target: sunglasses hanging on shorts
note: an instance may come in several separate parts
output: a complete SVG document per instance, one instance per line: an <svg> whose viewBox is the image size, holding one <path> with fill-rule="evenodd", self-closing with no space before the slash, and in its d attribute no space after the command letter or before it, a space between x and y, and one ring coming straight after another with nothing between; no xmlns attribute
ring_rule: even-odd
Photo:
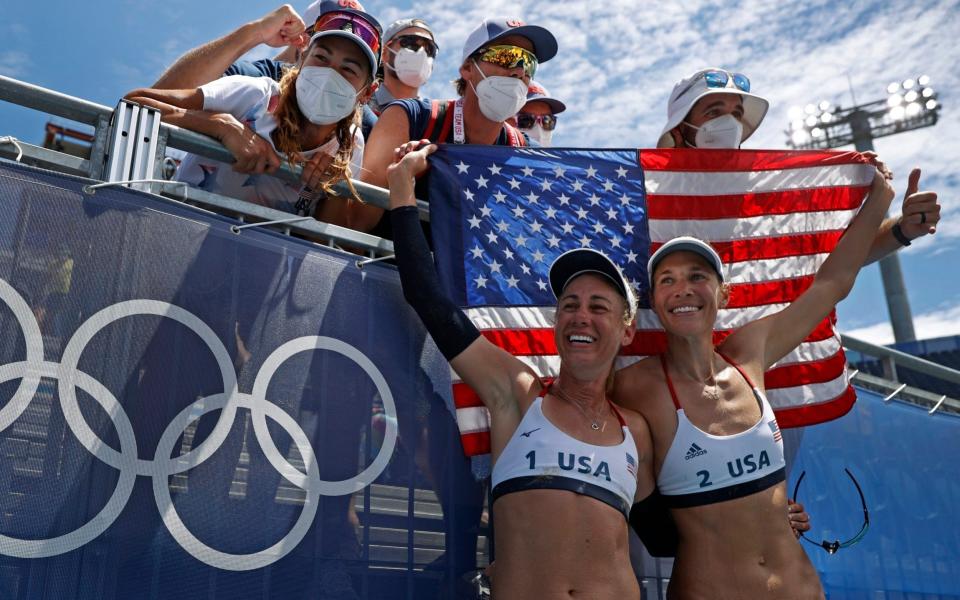
<svg viewBox="0 0 960 600"><path fill-rule="evenodd" d="M478 60L509 69L522 66L525 74L528 78L533 78L538 65L538 61L536 57L532 52L520 47L508 45L495 45L480 50L474 55Z"/></svg>
<svg viewBox="0 0 960 600"><path fill-rule="evenodd" d="M842 542L838 540L831 541L823 540L819 543L813 541L806 537L803 532L799 532L800 538L811 544L822 548L829 554L835 554L839 549L851 546L862 540L865 536L869 527L869 515L864 495L857 481L849 470L845 468L844 470L853 483L858 493L862 507L864 521L858 533L846 541ZM805 471L803 471L796 483L793 492L793 498L795 502L799 501L798 494L801 483L805 475Z"/></svg>
<svg viewBox="0 0 960 600"><path fill-rule="evenodd" d="M372 23L353 13L339 12L334 11L322 14L317 19L312 27L307 28L306 33L311 36L318 32L338 30L346 31L355 34L369 46L376 57L380 51L380 32Z"/></svg>
<svg viewBox="0 0 960 600"><path fill-rule="evenodd" d="M555 129L557 124L557 117L554 115L537 115L529 113L521 113L516 114L517 124L520 129L530 129L538 122L540 123L545 131L551 131Z"/></svg>
<svg viewBox="0 0 960 600"><path fill-rule="evenodd" d="M726 71L718 70L710 70L701 74L693 81L681 92L675 97L678 99L691 90L700 79L703 79L707 87L716 89L727 88L732 78L733 88L746 92L750 92L750 80L744 75L740 73L730 73Z"/></svg>
<svg viewBox="0 0 960 600"><path fill-rule="evenodd" d="M401 35L396 37L389 43L397 42L401 48L408 49L416 52L422 47L430 58L435 58L438 51L437 45L428 38L417 35Z"/></svg>

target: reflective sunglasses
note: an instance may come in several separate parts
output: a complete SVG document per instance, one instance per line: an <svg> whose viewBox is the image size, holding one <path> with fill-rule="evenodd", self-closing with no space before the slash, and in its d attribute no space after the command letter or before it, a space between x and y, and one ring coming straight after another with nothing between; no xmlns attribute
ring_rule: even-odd
<svg viewBox="0 0 960 600"><path fill-rule="evenodd" d="M534 76L538 63L536 56L531 52L523 48L509 45L496 45L479 50L475 55L479 60L509 69L522 65L525 75L531 78Z"/></svg>
<svg viewBox="0 0 960 600"><path fill-rule="evenodd" d="M435 58L438 51L437 45L428 38L417 35L410 34L397 36L390 42L396 41L401 48L408 49L416 52L418 49L423 48L429 57Z"/></svg>
<svg viewBox="0 0 960 600"><path fill-rule="evenodd" d="M869 527L869 515L868 510L862 490L851 472L845 468L844 470L853 483L859 495L863 512L863 523L858 533L846 541L842 542L838 540L831 541L823 540L819 543L813 541L806 537L803 532L799 532L800 538L813 545L820 547L829 554L835 554L839 549L849 547L862 540L865 536ZM793 492L793 498L795 502L799 501L798 496L800 485L805 475L805 471L803 471L796 483Z"/></svg>
<svg viewBox="0 0 960 600"><path fill-rule="evenodd" d="M367 44L375 55L379 55L380 49L380 33L376 26L358 15L352 13L338 12L329 12L320 15L312 27L307 29L308 35L312 36L316 33L326 31L346 31L356 35Z"/></svg>
<svg viewBox="0 0 960 600"><path fill-rule="evenodd" d="M517 123L518 127L522 129L530 129L538 122L540 123L545 131L551 131L555 129L557 124L557 117L554 115L537 115L529 113L525 113L521 112L516 115Z"/></svg>
<svg viewBox="0 0 960 600"><path fill-rule="evenodd" d="M678 99L691 90L700 79L703 79L708 88L726 88L732 79L734 87L744 92L750 92L750 80L744 75L740 73L730 73L726 71L718 70L713 70L702 73L696 78L681 92L675 97Z"/></svg>

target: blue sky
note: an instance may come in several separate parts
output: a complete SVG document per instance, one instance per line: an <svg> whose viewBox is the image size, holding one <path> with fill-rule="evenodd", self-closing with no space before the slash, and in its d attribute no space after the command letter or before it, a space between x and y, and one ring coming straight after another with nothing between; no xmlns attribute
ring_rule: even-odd
<svg viewBox="0 0 960 600"><path fill-rule="evenodd" d="M927 73L943 107L937 126L877 140L876 149L894 170L898 189L903 189L910 167L923 167L922 188L939 191L944 217L938 235L915 243L900 254L919 338L960 334L960 175L955 167L960 151L960 54L954 37L960 32L960 1L799 2L708 0L642 3L630 0L556 2L447 0L430 4L369 0L363 4L385 24L402 16L420 16L436 29L442 54L424 93L433 97L450 97L462 44L468 32L486 15L516 15L551 29L559 40L559 56L541 67L537 79L568 105L554 136L555 145L587 147L652 147L666 118L666 100L675 80L703 66L722 66L748 74L755 90L772 102L766 120L745 146L753 148L783 148L789 108L825 99L842 106L851 106L851 85L859 102L885 98L887 83ZM162 70L184 51L258 17L279 5L267 2L121 0L58 2L5 2L0 30L0 73L111 106L128 90L152 84ZM840 329L883 344L892 341L877 265L864 269L852 294L839 307ZM39 144L47 115L0 103L0 134ZM273 48L253 49L252 57L272 56ZM293 5L301 12L309 2Z"/></svg>

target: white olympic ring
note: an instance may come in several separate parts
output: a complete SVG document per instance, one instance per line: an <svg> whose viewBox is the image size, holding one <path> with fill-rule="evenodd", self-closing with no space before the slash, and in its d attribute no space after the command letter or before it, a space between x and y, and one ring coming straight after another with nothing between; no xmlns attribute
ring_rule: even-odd
<svg viewBox="0 0 960 600"><path fill-rule="evenodd" d="M236 375L228 352L214 332L202 320L180 307L159 301L141 299L117 303L94 314L80 325L67 343L59 364L44 360L40 327L28 304L10 284L0 278L0 299L11 309L25 336L26 360L0 366L0 384L19 378L21 382L8 404L0 409L0 433L17 420L33 399L42 377L56 379L65 422L82 446L94 456L120 473L114 492L97 515L76 530L53 538L24 540L0 534L0 554L20 558L43 558L62 554L84 546L109 528L126 506L137 476L151 476L155 501L164 524L183 549L202 562L224 570L240 571L261 568L281 559L298 545L310 528L318 507L318 495L336 496L354 493L369 485L383 472L394 452L398 436L395 404L388 383L372 361L356 348L340 340L322 336L305 336L285 342L265 360L249 394L238 392ZM160 438L152 460L140 459L132 423L117 398L97 380L77 367L83 350L100 330L121 318L136 315L151 315L171 318L198 334L214 355L223 379L223 392L202 398L186 406L167 426ZM286 479L307 493L302 511L290 531L271 547L249 554L232 554L213 549L194 536L176 512L167 478L200 465L216 452L231 431L238 407L250 410L256 438L271 465ZM373 381L384 407L387 428L380 450L371 464L356 476L342 481L321 481L316 456L306 433L290 415L265 397L270 381L281 364L296 353L314 350L334 351L355 362ZM76 396L76 386L90 395L110 418L119 436L120 452L102 441L82 416ZM190 424L213 410L221 410L216 426L203 443L185 454L170 458L177 440ZM307 469L305 474L285 460L269 433L266 421L268 417L284 429L293 441Z"/></svg>

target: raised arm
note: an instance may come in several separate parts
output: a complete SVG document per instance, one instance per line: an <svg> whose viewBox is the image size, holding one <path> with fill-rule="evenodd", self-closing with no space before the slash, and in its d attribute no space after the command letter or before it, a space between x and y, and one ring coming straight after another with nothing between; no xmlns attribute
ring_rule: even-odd
<svg viewBox="0 0 960 600"><path fill-rule="evenodd" d="M879 171L875 174L869 196L835 248L821 266L811 286L784 310L744 326L731 335L723 344L724 350L746 362L759 361L761 370L765 370L801 343L823 318L827 316L837 303L848 295L862 266L894 194L886 177Z"/></svg>
<svg viewBox="0 0 960 600"><path fill-rule="evenodd" d="M928 191L919 192L920 169L914 169L910 174L900 216L885 219L878 232L869 253L866 264L872 263L904 247L905 243L929 234L934 234L939 221L941 208L937 200L937 193ZM899 226L899 232L895 229Z"/></svg>
<svg viewBox="0 0 960 600"><path fill-rule="evenodd" d="M152 87L162 89L176 89L195 88L222 76L229 66L239 59L243 54L262 43L274 47L294 46L302 48L308 41L305 31L303 20L289 4L285 4L256 20L243 25L226 35L188 51L164 72Z"/></svg>
<svg viewBox="0 0 960 600"><path fill-rule="evenodd" d="M499 416L509 412L517 415L518 399L527 397L539 390L540 384L534 372L522 362L484 338L461 310L443 294L421 226L414 196L414 176L426 169L428 155L437 148L433 144L416 149L422 142L411 142L396 149L395 160L389 167L391 222L393 227L396 258L405 297L410 305L414 308L441 351L461 378L474 390L491 413L495 426Z"/></svg>

